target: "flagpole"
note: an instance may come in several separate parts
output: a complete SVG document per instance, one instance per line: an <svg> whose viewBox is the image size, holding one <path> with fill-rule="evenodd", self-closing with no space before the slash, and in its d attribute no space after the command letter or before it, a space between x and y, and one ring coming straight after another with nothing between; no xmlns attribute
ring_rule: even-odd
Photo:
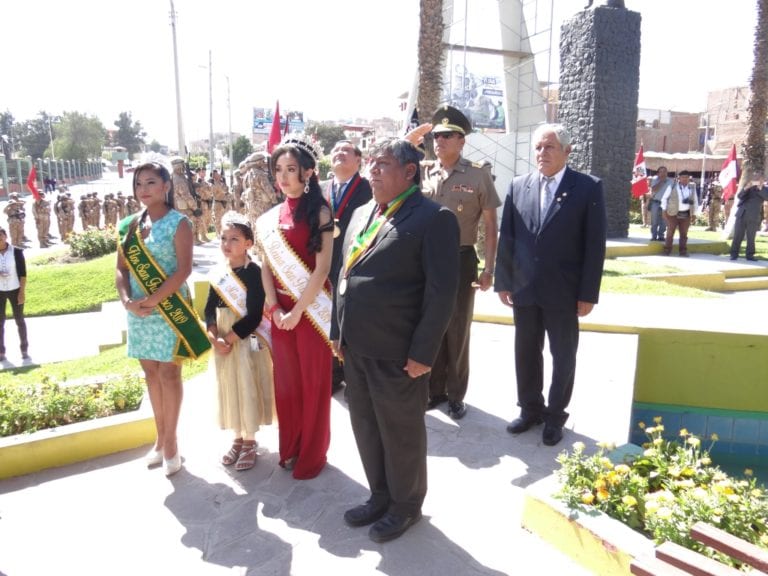
<svg viewBox="0 0 768 576"><path fill-rule="evenodd" d="M186 156L186 150L183 126L180 95L180 89L177 46L176 35L176 15L173 0L170 0L171 12L171 20L173 44L174 66L176 93L177 125L178 149L179 156Z"/></svg>
<svg viewBox="0 0 768 576"><path fill-rule="evenodd" d="M704 129L705 127L702 158L701 179L700 183L702 196L705 194L705 177L706 165L707 147L708 135L709 119L709 115L710 114L706 113L704 119Z"/></svg>

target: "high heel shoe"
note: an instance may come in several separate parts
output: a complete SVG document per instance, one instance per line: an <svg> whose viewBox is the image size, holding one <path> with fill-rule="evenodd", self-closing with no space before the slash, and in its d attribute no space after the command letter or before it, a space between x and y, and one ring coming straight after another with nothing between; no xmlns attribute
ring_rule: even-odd
<svg viewBox="0 0 768 576"><path fill-rule="evenodd" d="M144 456L144 461L147 467L154 467L159 465L163 463L163 454L162 450L157 450L153 448Z"/></svg>
<svg viewBox="0 0 768 576"><path fill-rule="evenodd" d="M163 464L164 472L167 477L171 476L175 474L181 469L182 465L182 460L179 452L177 451L176 455L170 459L164 459Z"/></svg>

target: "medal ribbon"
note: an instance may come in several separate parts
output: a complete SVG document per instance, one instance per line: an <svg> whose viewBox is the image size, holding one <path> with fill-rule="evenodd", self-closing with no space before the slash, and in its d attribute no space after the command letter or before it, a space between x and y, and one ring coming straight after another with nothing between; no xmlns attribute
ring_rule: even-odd
<svg viewBox="0 0 768 576"><path fill-rule="evenodd" d="M418 190L418 186L414 185L394 199L385 212L378 216L368 227L368 228L356 236L351 246L345 263L344 276L346 277L349 271L371 247L376 236L381 227L390 217L394 215L408 197Z"/></svg>
<svg viewBox="0 0 768 576"><path fill-rule="evenodd" d="M331 193L331 203L333 208L334 216L336 220L340 219L346 207L356 188L359 184L361 180L360 176L356 175L348 185L341 200L337 207L336 202L335 195Z"/></svg>
<svg viewBox="0 0 768 576"><path fill-rule="evenodd" d="M157 310L179 338L176 345L174 357L195 359L212 347L194 310L180 292L178 291L160 302ZM118 233L120 241L118 245L122 255L131 273L146 294L151 296L168 277L149 252L141 237L138 224L124 247L124 241L129 232L132 217L127 217L120 222Z"/></svg>

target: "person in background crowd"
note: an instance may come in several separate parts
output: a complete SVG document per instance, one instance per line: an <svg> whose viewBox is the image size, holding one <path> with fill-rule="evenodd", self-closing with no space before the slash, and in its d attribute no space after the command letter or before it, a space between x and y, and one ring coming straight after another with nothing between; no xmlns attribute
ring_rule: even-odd
<svg viewBox="0 0 768 576"><path fill-rule="evenodd" d="M761 220L761 209L764 202L768 201L768 188L765 184L765 177L760 172L753 172L747 175L736 194L736 208L733 235L730 250L730 260L737 260L742 242L746 237L746 259L750 261L757 261L755 239Z"/></svg>
<svg viewBox="0 0 768 576"><path fill-rule="evenodd" d="M678 244L679 256L688 257L687 242L688 230L698 211L698 199L695 187L690 181L690 174L686 171L682 171L676 183L666 191L661 201L661 205L667 224L666 237L663 252L666 256L671 254L675 232L679 229L679 240Z"/></svg>
<svg viewBox="0 0 768 576"><path fill-rule="evenodd" d="M0 227L0 362L4 362L6 358L4 331L6 316L6 303L10 302L12 312L17 328L19 337L21 356L23 360L29 359L27 329L24 317L25 290L27 277L25 257L22 249L9 243L7 232Z"/></svg>
<svg viewBox="0 0 768 576"><path fill-rule="evenodd" d="M651 178L650 186L651 190L649 194L650 198L649 203L649 209L651 217L651 229L652 241L665 241L666 223L663 212L661 208L661 201L664 195L671 189L674 184L674 179L668 176L668 172L666 166L660 166L655 176Z"/></svg>

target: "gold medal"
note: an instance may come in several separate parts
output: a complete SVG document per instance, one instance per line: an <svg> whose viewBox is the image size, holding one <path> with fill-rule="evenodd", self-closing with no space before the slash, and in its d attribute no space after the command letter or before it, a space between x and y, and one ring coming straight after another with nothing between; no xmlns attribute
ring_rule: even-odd
<svg viewBox="0 0 768 576"><path fill-rule="evenodd" d="M464 208L462 203L460 203L457 207L457 211L460 212L462 212Z"/></svg>
<svg viewBox="0 0 768 576"><path fill-rule="evenodd" d="M338 286L338 291L340 295L344 295L346 291L347 285L347 278L345 277L343 278L342 278Z"/></svg>

